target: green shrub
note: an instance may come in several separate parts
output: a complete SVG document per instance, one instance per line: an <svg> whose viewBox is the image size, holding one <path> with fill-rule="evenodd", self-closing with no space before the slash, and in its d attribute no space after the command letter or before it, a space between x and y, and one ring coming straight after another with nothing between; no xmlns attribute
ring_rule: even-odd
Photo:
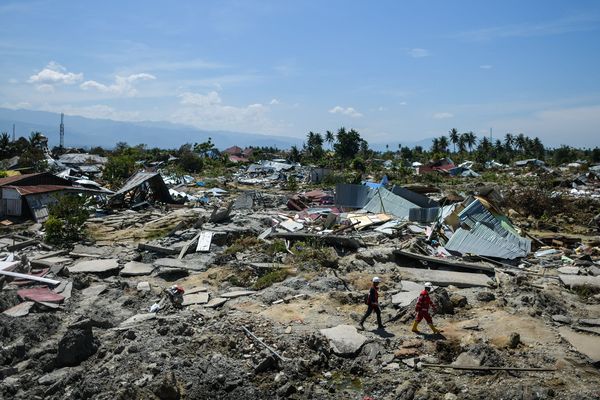
<svg viewBox="0 0 600 400"><path fill-rule="evenodd" d="M275 283L284 281L290 275L290 271L285 268L280 268L282 269L277 269L269 272L259 278L258 279L253 286L255 290L260 290L269 287Z"/></svg>
<svg viewBox="0 0 600 400"><path fill-rule="evenodd" d="M85 236L84 224L89 216L88 205L88 198L76 195L63 195L57 198L57 202L49 206L49 216L44 225L45 229L45 242L62 247L67 246Z"/></svg>

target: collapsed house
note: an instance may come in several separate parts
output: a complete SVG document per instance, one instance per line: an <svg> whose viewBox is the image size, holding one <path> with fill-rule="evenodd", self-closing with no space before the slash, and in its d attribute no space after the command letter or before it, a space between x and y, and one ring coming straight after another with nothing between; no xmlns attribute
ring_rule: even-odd
<svg viewBox="0 0 600 400"><path fill-rule="evenodd" d="M171 196L169 189L164 182L159 172L138 172L127 180L121 188L110 197L108 204L114 207L123 206L127 206L132 208L136 208L152 202L159 202L171 204L177 203Z"/></svg>

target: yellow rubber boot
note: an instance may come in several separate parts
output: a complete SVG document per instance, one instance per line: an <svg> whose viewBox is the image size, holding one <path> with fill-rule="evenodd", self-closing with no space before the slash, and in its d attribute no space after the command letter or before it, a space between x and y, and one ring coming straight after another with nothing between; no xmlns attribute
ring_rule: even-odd
<svg viewBox="0 0 600 400"><path fill-rule="evenodd" d="M416 319L413 323L412 328L412 332L419 333L418 326L419 322L416 321Z"/></svg>
<svg viewBox="0 0 600 400"><path fill-rule="evenodd" d="M428 324L431 329L432 330L434 334L436 334L440 333L440 329L439 331L433 324Z"/></svg>

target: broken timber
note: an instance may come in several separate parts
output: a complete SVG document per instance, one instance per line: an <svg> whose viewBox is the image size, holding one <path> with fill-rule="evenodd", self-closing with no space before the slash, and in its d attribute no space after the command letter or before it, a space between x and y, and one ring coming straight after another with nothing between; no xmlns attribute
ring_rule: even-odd
<svg viewBox="0 0 600 400"><path fill-rule="evenodd" d="M13 272L12 271L0 270L0 275L3 275L21 279L25 279L39 282L48 284L54 286L55 286L61 283L61 281L46 278L25 274Z"/></svg>
<svg viewBox="0 0 600 400"><path fill-rule="evenodd" d="M268 345L262 341L262 340L257 337L250 331L244 326L241 326L242 330L247 334L257 341L268 350L282 361L286 361L286 359Z"/></svg>
<svg viewBox="0 0 600 400"><path fill-rule="evenodd" d="M394 253L396 254L428 263L440 264L446 266L462 268L474 270L480 270L489 272L493 272L496 270L493 266L484 264L467 262L458 260L451 260L409 252L404 250L395 250Z"/></svg>
<svg viewBox="0 0 600 400"><path fill-rule="evenodd" d="M549 372L556 371L556 368L545 368L513 367L498 367L476 366L461 366L446 364L438 364L422 363L421 366L423 367L438 368L446 368L462 370L488 371L520 371L543 372Z"/></svg>

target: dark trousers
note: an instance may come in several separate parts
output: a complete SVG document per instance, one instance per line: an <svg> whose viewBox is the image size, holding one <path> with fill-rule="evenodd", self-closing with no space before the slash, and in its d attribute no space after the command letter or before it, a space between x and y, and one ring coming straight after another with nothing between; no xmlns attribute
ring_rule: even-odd
<svg viewBox="0 0 600 400"><path fill-rule="evenodd" d="M360 324L362 325L371 314L374 310L376 314L378 326L382 326L383 325L381 319L381 313L380 309L378 305L369 305L367 310L363 317L362 318Z"/></svg>

